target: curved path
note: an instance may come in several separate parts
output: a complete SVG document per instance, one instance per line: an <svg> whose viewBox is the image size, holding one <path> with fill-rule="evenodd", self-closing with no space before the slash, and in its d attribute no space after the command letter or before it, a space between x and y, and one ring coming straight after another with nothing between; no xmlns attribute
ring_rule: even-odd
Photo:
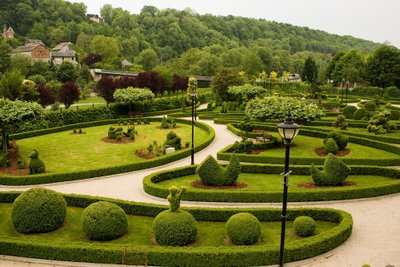
<svg viewBox="0 0 400 267"><path fill-rule="evenodd" d="M354 221L353 232L350 238L341 246L334 250L308 260L284 264L289 267L301 266L314 267L360 267L364 264L369 264L373 267L400 266L400 212L400 193L389 196L364 200L309 203L289 203L289 207L311 206L316 207L326 207L340 209L351 213ZM39 185L64 193L71 193L114 198L140 202L167 204L166 200L150 196L142 190L142 178L156 171L183 166L190 164L190 157L184 159L162 166L150 169L78 181L64 182L55 184ZM195 162L199 163L208 155L215 155L220 150L235 141L240 139L227 130L225 125L219 125L205 119L203 122L213 127L216 133L215 140L205 149L195 154ZM53 266L116 266L82 263L60 262L5 256L0 256L0 266L37 267L42 266L46 267ZM281 204L255 203L205 203L184 201L181 206L242 207L280 207ZM33 186L0 186L0 191L27 190Z"/></svg>

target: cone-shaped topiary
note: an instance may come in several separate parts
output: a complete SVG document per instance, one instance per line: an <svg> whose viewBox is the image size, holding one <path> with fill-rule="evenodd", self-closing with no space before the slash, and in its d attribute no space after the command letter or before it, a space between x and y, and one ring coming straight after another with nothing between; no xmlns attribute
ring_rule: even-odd
<svg viewBox="0 0 400 267"><path fill-rule="evenodd" d="M228 165L226 168L222 168L214 158L210 154L197 168L196 170L202 182L207 185L216 186L230 186L235 184L238 177L240 173L241 169L240 163L236 155L232 155L232 156Z"/></svg>
<svg viewBox="0 0 400 267"><path fill-rule="evenodd" d="M94 240L103 241L107 240L111 240L119 237L126 233L128 228L128 220L126 215L123 209L119 206L115 204L105 201L100 201L92 204L87 207L84 211L81 218L82 227L84 232L89 239Z"/></svg>
<svg viewBox="0 0 400 267"><path fill-rule="evenodd" d="M249 213L244 212L242 213L238 213L230 217L225 226L227 235L230 239L233 244L238 245L251 245L257 242L260 236L261 232L261 224L257 218L253 215Z"/></svg>
<svg viewBox="0 0 400 267"><path fill-rule="evenodd" d="M293 225L295 232L298 236L302 237L306 237L311 236L314 234L316 227L316 223L311 217L305 216L299 216L294 220Z"/></svg>
<svg viewBox="0 0 400 267"><path fill-rule="evenodd" d="M36 174L45 173L45 165L43 161L39 159L39 154L37 150L35 149L34 148L29 157L31 159L29 165L29 174Z"/></svg>
<svg viewBox="0 0 400 267"><path fill-rule="evenodd" d="M62 195L55 191L43 188L34 188L24 192L16 198L12 206L11 218L15 228L18 232L25 233L41 233L54 231L63 225L66 215L66 202Z"/></svg>
<svg viewBox="0 0 400 267"><path fill-rule="evenodd" d="M165 246L183 246L192 243L196 240L197 234L197 225L196 221L193 216L189 213L180 209L180 202L182 195L186 190L186 188L182 187L178 189L174 186L170 188L170 195L168 196L168 200L170 203L170 210L163 211L157 215L153 221L153 230L155 238L158 244Z"/></svg>
<svg viewBox="0 0 400 267"><path fill-rule="evenodd" d="M333 153L331 154L335 154L339 151L338 146L333 138L328 138L324 143L324 150L326 154Z"/></svg>
<svg viewBox="0 0 400 267"><path fill-rule="evenodd" d="M321 186L331 186L338 185L346 179L350 173L351 169L345 165L342 161L332 154L328 154L323 167L323 171L319 170L312 165L310 170L314 183Z"/></svg>

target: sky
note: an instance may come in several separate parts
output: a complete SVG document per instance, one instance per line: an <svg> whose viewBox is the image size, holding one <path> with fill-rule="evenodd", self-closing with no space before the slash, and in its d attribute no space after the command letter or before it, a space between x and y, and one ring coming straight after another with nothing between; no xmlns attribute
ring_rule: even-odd
<svg viewBox="0 0 400 267"><path fill-rule="evenodd" d="M96 14L100 14L100 8L105 4L110 4L114 7L120 7L129 11L135 14L139 14L141 9L146 5L154 6L160 9L173 8L178 10L182 10L188 7L199 14L230 15L254 18L263 18L267 20L287 23L298 26L306 26L312 29L316 29L339 35L350 35L355 37L382 43L387 42L400 48L400 0L394 0L276 0L275 1L267 0L149 0L68 0L71 2L83 2L88 8L88 13Z"/></svg>

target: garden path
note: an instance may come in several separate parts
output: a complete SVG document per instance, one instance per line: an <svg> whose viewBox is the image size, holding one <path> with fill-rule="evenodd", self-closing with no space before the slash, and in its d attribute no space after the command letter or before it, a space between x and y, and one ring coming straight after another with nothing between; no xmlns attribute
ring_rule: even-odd
<svg viewBox="0 0 400 267"><path fill-rule="evenodd" d="M308 260L284 264L288 267L360 267L364 264L369 264L373 267L384 267L389 265L400 267L400 229L399 225L400 219L400 194L364 200L339 201L311 203L289 203L288 207L324 207L340 209L351 213L354 221L353 232L350 238L341 246L334 250ZM109 176L78 181L64 182L55 184L39 185L64 193L72 193L115 198L139 202L162 204L167 204L166 200L150 196L142 190L142 178L154 172L190 164L190 157L184 159L156 168ZM217 152L226 146L240 139L227 130L225 125L215 124L211 121L203 121L213 127L216 133L216 138L207 148L195 154L195 162L199 163L209 154L216 156ZM11 266L25 267L76 266L116 266L114 265L107 265L50 261L6 256L0 256L0 267ZM233 207L278 207L282 204L260 203L212 203L192 202L184 201L181 206ZM32 186L21 187L10 186L0 186L0 191L26 190Z"/></svg>

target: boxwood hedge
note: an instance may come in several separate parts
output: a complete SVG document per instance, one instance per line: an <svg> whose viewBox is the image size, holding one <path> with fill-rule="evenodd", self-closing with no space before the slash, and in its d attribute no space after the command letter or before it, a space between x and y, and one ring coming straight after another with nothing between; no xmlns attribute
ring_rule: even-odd
<svg viewBox="0 0 400 267"><path fill-rule="evenodd" d="M74 243L50 243L21 238L12 238L0 237L0 254L16 256L68 261L141 265L172 266L208 266L211 261L216 266L253 266L277 264L279 256L279 245L271 245L213 247L163 247L155 246L149 247L136 245L120 246L109 243L86 243L82 242ZM305 208L289 209L288 220L293 220L299 216L309 216L315 220L333 222L339 225L321 234L289 243L285 247L285 262L296 261L316 256L335 248L347 240L351 234L353 221L351 215L343 211L331 209ZM254 215L261 221L279 221L281 209L263 208L244 209L234 208L215 209L209 208L185 208L199 221L226 221L233 215L240 212L248 212ZM150 204L143 204L119 200L78 195L64 195L69 205L77 207L85 207L91 203L104 200L116 203L124 209L127 214L149 216L154 216L161 211L166 209L166 206ZM18 196L19 192L0 193L0 201L9 203Z"/></svg>

